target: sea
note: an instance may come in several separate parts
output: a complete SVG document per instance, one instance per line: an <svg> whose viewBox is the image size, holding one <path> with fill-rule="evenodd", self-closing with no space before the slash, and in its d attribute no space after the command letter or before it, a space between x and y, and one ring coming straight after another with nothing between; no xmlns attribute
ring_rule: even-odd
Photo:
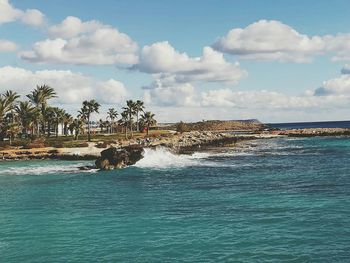
<svg viewBox="0 0 350 263"><path fill-rule="evenodd" d="M0 262L312 262L350 262L350 137L316 137L311 138L279 138L250 141L238 147L212 152L201 152L190 155L175 155L164 148L146 149L145 158L133 166L119 170L100 172L95 170L79 171L78 167L92 163L88 161L9 161L0 163Z"/></svg>

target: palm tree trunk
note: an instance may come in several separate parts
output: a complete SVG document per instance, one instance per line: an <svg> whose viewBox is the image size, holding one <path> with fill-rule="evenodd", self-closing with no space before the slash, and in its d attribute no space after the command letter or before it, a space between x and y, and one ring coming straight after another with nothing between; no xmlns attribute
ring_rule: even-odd
<svg viewBox="0 0 350 263"><path fill-rule="evenodd" d="M136 115L137 119L137 132L140 132L139 121L139 113L137 110L137 117Z"/></svg>
<svg viewBox="0 0 350 263"><path fill-rule="evenodd" d="M57 123L56 126L56 131L55 129L56 133L56 138L58 138L58 129L59 123Z"/></svg>
<svg viewBox="0 0 350 263"><path fill-rule="evenodd" d="M33 126L30 128L30 132L32 138L33 136L34 130L34 126ZM23 133L23 132L22 131L22 133Z"/></svg>
<svg viewBox="0 0 350 263"><path fill-rule="evenodd" d="M36 125L37 127L36 126L37 130L37 134L36 134L39 138L40 134L40 125L38 121Z"/></svg>
<svg viewBox="0 0 350 263"><path fill-rule="evenodd" d="M51 135L51 125L49 121L48 126L48 137L52 136ZM45 134L45 133L44 132L44 134Z"/></svg>
<svg viewBox="0 0 350 263"><path fill-rule="evenodd" d="M87 120L88 118L88 140L90 143L91 139L90 128L90 117L88 116Z"/></svg>

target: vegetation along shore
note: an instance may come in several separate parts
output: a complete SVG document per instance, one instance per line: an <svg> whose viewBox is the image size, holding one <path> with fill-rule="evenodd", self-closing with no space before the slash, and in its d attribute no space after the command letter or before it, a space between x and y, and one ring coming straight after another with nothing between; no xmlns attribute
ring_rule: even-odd
<svg viewBox="0 0 350 263"><path fill-rule="evenodd" d="M292 129L286 130L272 129L257 120L233 121L204 121L193 123L178 122L180 123L158 124L152 112L146 110L144 103L140 100L127 100L120 112L114 108L109 108L104 120L94 121L94 114L100 113L101 104L94 100L84 101L74 117L63 109L51 106L48 102L57 96L55 90L46 84L35 88L31 93L26 95L25 100L20 100L20 95L12 91L7 91L0 96L0 160L37 159L94 160L100 157L102 151L112 147L117 149L121 149L131 145L137 145L141 147L156 147L161 146L166 147L177 153L191 153L195 151L224 146L231 146L239 142L255 139L264 139L279 136L304 137L321 136L333 136L350 135L350 130L342 128Z"/></svg>

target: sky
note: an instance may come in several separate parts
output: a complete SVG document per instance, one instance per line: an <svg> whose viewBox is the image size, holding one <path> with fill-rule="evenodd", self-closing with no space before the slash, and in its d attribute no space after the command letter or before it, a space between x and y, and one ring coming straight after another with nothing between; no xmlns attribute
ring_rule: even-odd
<svg viewBox="0 0 350 263"><path fill-rule="evenodd" d="M258 119L264 122L280 122L348 120L350 115L350 27L350 1L303 0L277 1L238 0L222 1L207 0L195 1L183 0L173 1L167 0L139 1L110 0L90 1L76 0L72 1L62 0L0 0L0 94L9 89L17 91L23 98L38 85L48 84L57 91L59 97L51 102L64 108L75 115L83 100L95 99L103 105L97 118L103 117L109 107L121 108L127 99L140 99L145 101L147 109L152 110L159 122L192 121L215 119Z"/></svg>

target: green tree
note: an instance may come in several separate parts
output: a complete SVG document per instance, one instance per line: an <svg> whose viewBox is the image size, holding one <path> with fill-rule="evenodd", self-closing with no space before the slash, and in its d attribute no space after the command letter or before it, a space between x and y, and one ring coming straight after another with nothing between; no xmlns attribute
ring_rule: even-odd
<svg viewBox="0 0 350 263"><path fill-rule="evenodd" d="M125 108L124 106L123 109L127 116L128 120L129 127L131 135L132 138L133 136L133 118L136 112L136 104L135 102L131 100L127 100L126 103L127 104Z"/></svg>
<svg viewBox="0 0 350 263"><path fill-rule="evenodd" d="M27 96L30 100L36 107L41 113L40 119L37 124L38 126L38 136L40 133L39 123L41 122L41 130L44 135L45 133L46 127L45 123L50 121L51 120L46 118L46 117L51 115L46 113L46 111L48 107L48 100L57 97L55 92L54 89L47 85L41 85L43 86L38 86L29 94ZM50 133L49 129L48 131L48 135Z"/></svg>
<svg viewBox="0 0 350 263"><path fill-rule="evenodd" d="M140 132L139 114L141 112L143 112L145 107L144 106L144 102L140 100L137 100L135 103L135 112L137 120L136 119L137 131Z"/></svg>
<svg viewBox="0 0 350 263"><path fill-rule="evenodd" d="M89 100L91 101L84 101L83 103L83 107L81 108L81 112L82 116L86 119L88 128L88 141L91 141L91 124L90 122L91 114L95 112L98 113L99 107L100 109L100 104L94 100Z"/></svg>
<svg viewBox="0 0 350 263"><path fill-rule="evenodd" d="M121 114L121 119L117 122L124 128L125 138L126 139L128 139L128 132L129 120L128 113L127 111L123 111Z"/></svg>
<svg viewBox="0 0 350 263"><path fill-rule="evenodd" d="M74 133L75 139L76 140L78 139L78 135L84 131L84 121L82 119L78 118L76 118L76 120L75 118L69 126L69 129L72 134Z"/></svg>
<svg viewBox="0 0 350 263"><path fill-rule="evenodd" d="M149 130L150 126L155 125L157 123L155 119L154 118L155 114L152 114L154 113L147 111L149 112L144 112L141 117L141 121L146 128L147 126L147 135L149 134Z"/></svg>
<svg viewBox="0 0 350 263"><path fill-rule="evenodd" d="M10 110L10 103L8 99L1 94L0 95L0 140L3 141L7 134L7 132L9 128L8 124L8 120L7 115Z"/></svg>
<svg viewBox="0 0 350 263"><path fill-rule="evenodd" d="M27 135L29 131L31 135L32 138L33 136L34 130L35 120L38 116L40 114L38 110L31 102L27 101L20 101L18 105L15 106L15 110L18 116L20 125L22 129L22 134L26 134Z"/></svg>
<svg viewBox="0 0 350 263"><path fill-rule="evenodd" d="M73 118L69 113L65 113L63 117L63 133L66 137L68 134L68 129L69 125L73 122Z"/></svg>
<svg viewBox="0 0 350 263"><path fill-rule="evenodd" d="M110 108L107 113L107 118L111 120L111 127L110 132L113 133L114 131L114 122L118 115L118 113L114 108Z"/></svg>
<svg viewBox="0 0 350 263"><path fill-rule="evenodd" d="M17 102L17 99L20 98L20 94L19 96L17 93L10 90L8 90L3 95L9 106L9 110L8 115L9 121L8 130L10 141L10 145L11 145L15 135L18 130L18 126L15 122L15 118L14 109Z"/></svg>

